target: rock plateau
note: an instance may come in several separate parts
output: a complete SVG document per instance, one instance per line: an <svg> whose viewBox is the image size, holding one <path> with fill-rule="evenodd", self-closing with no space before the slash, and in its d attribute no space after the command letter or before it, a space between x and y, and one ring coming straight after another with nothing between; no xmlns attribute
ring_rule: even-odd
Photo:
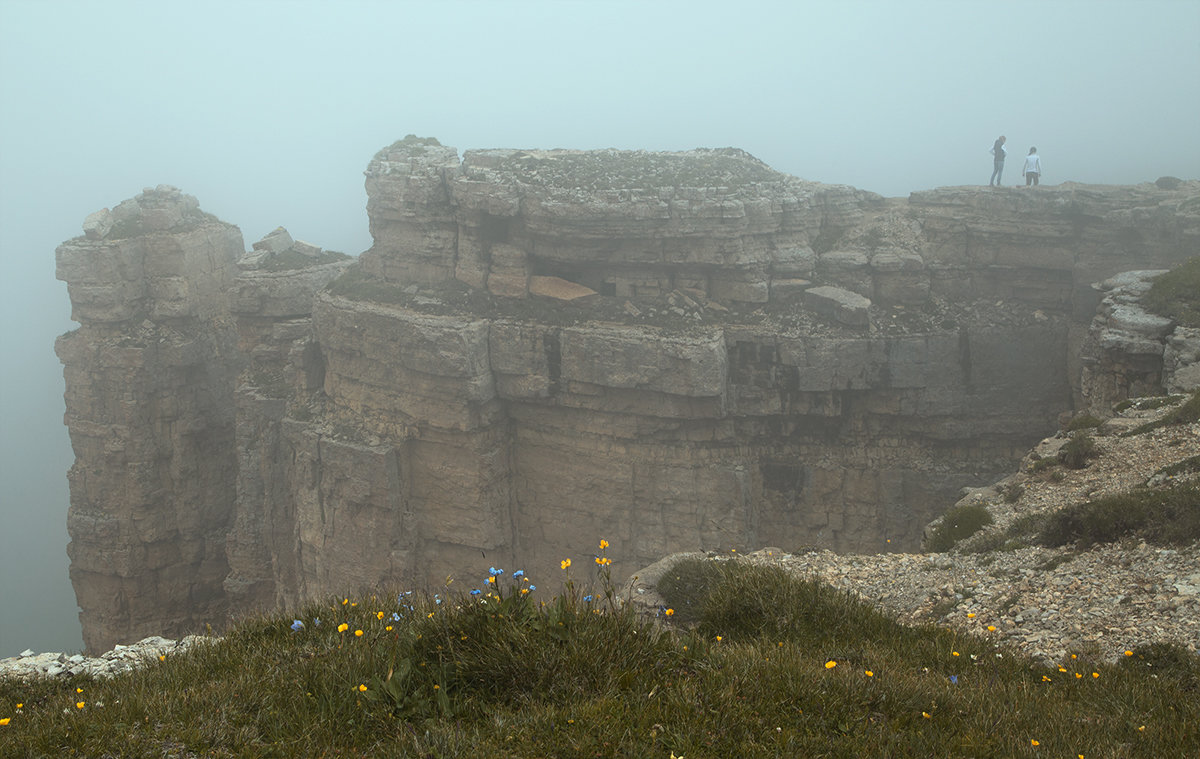
<svg viewBox="0 0 1200 759"><path fill-rule="evenodd" d="M153 635L179 637L240 612L386 584L431 585L504 565L556 578L561 557L588 561L600 536L609 539L618 575L677 551L810 545L842 552L917 548L924 528L969 486L984 486L1014 468L1029 446L1055 429L1062 413L1136 389L1159 389L1190 362L1188 338L1112 311L1096 326L1105 281L1125 271L1167 269L1200 250L1200 184L936 189L899 200L783 175L734 148L685 152L456 150L427 139L407 138L378 152L365 171L372 247L354 260L326 253L277 229L246 253L239 229L202 212L196 199L164 185L87 218L84 234L58 248L58 276L67 282L78 328L57 342L67 381L66 418L77 460L70 472L69 553L86 645L93 652Z"/></svg>

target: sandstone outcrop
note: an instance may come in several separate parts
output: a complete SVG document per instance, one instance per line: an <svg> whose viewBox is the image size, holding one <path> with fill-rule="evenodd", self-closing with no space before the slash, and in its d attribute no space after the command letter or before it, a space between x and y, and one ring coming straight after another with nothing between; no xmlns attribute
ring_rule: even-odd
<svg viewBox="0 0 1200 759"><path fill-rule="evenodd" d="M1091 285L1126 270L1166 268L1195 253L1200 238L1199 185L1015 189L945 188L896 200L779 174L740 150L724 149L671 154L616 151L456 151L430 140L408 138L378 152L365 171L373 246L353 263L313 253L279 229L244 257L238 231L203 214L191 198L165 187L121 204L59 249L60 277L67 280L80 329L60 339L76 464L72 471L72 567L88 648L100 650L150 634L178 635L229 613L387 583L434 584L504 563L548 575L565 555L587 558L604 535L619 574L677 550L811 544L843 551L915 548L925 525L967 485L982 485L1004 472L1080 398L1078 352L1100 298Z"/></svg>

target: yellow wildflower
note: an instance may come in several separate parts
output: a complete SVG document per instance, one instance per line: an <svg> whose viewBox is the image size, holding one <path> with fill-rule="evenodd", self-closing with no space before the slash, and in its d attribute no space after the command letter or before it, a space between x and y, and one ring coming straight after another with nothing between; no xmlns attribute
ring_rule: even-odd
<svg viewBox="0 0 1200 759"><path fill-rule="evenodd" d="M1093 678L1099 678L1100 676L1098 672L1093 672L1092 674Z"/></svg>
<svg viewBox="0 0 1200 759"><path fill-rule="evenodd" d="M378 620L383 620L386 614L382 611L378 611L376 615Z"/></svg>
<svg viewBox="0 0 1200 759"><path fill-rule="evenodd" d="M566 570L571 566L571 560L572 559L568 558L561 561L560 564L561 569Z"/></svg>
<svg viewBox="0 0 1200 759"><path fill-rule="evenodd" d="M865 675L869 677L873 677L874 673L870 670L865 670Z"/></svg>
<svg viewBox="0 0 1200 759"><path fill-rule="evenodd" d="M969 612L967 615L968 618L973 618L977 615L973 612Z"/></svg>
<svg viewBox="0 0 1200 759"><path fill-rule="evenodd" d="M81 687L77 687L76 690L77 693L82 693L83 691L83 689Z"/></svg>
<svg viewBox="0 0 1200 759"><path fill-rule="evenodd" d="M81 702L76 702L76 705L77 709L83 709L85 705L85 701L79 701Z"/></svg>
<svg viewBox="0 0 1200 759"><path fill-rule="evenodd" d="M389 631L389 632L393 630L393 626L389 625L385 627L385 631Z"/></svg>
<svg viewBox="0 0 1200 759"><path fill-rule="evenodd" d="M345 605L349 603L348 598L344 598L342 602L342 605Z"/></svg>
<svg viewBox="0 0 1200 759"><path fill-rule="evenodd" d="M997 628L993 625L989 625L986 629L990 632L994 632Z"/></svg>
<svg viewBox="0 0 1200 759"><path fill-rule="evenodd" d="M4 726L9 724L11 719L12 718L6 717L2 718L0 718L0 726Z"/></svg>
<svg viewBox="0 0 1200 759"><path fill-rule="evenodd" d="M354 633L356 637L362 637L363 633L363 630L359 629L357 629Z"/></svg>
<svg viewBox="0 0 1200 759"><path fill-rule="evenodd" d="M361 684L357 687L360 692L364 692L368 690L368 688L365 684Z"/></svg>
<svg viewBox="0 0 1200 759"><path fill-rule="evenodd" d="M674 612L673 608L669 608L664 611L665 616L671 616L675 613Z"/></svg>
<svg viewBox="0 0 1200 759"><path fill-rule="evenodd" d="M829 660L824 665L826 669L831 669L837 666L836 660Z"/></svg>
<svg viewBox="0 0 1200 759"><path fill-rule="evenodd" d="M1124 653L1125 656L1130 657L1128 656L1133 656L1133 651L1131 650L1125 650Z"/></svg>
<svg viewBox="0 0 1200 759"><path fill-rule="evenodd" d="M610 546L609 545L608 541L602 538L599 544L600 549L603 550Z"/></svg>
<svg viewBox="0 0 1200 759"><path fill-rule="evenodd" d="M952 656L958 657L960 656L959 652L955 651L952 651Z"/></svg>
<svg viewBox="0 0 1200 759"><path fill-rule="evenodd" d="M931 715L927 712L923 711L921 713L923 718L927 719L931 719Z"/></svg>
<svg viewBox="0 0 1200 759"><path fill-rule="evenodd" d="M1082 675L1076 671L1075 676L1078 679L1082 678Z"/></svg>
<svg viewBox="0 0 1200 759"><path fill-rule="evenodd" d="M348 629L348 625L347 623L343 623L338 626L337 631L340 633L346 632Z"/></svg>
<svg viewBox="0 0 1200 759"><path fill-rule="evenodd" d="M1035 739L1031 739L1031 746L1035 747L1041 744Z"/></svg>

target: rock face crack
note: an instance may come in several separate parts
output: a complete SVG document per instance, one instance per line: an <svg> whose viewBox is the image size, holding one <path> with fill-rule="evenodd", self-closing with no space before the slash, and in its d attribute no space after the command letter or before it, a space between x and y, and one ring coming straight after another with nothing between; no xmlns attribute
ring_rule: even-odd
<svg viewBox="0 0 1200 759"><path fill-rule="evenodd" d="M158 634L180 636L241 612L388 584L442 584L450 574L469 584L489 565L521 567L550 581L564 556L587 558L603 536L618 574L675 551L809 544L842 552L916 548L924 529L967 485L981 485L1012 469L1015 454L1054 428L1058 415L1101 387L1141 387L1152 368L1129 364L1122 383L1103 381L1120 348L1159 340L1159 378L1186 377L1190 343L1176 335L1129 334L1118 308L1109 335L1095 339L1088 383L1068 372L1099 300L1089 286L1129 268L1164 269L1195 253L1200 217L1181 211L1200 186L1043 187L1034 192L945 187L889 201L848 186L818 184L781 174L740 151L470 151L464 155L433 140L409 137L376 153L365 171L372 246L355 260L331 254L277 229L245 253L241 234L174 187L156 187L87 222L85 235L61 244L56 260L80 328L57 341L67 383L66 417L77 459L71 471L71 570L89 650Z"/></svg>

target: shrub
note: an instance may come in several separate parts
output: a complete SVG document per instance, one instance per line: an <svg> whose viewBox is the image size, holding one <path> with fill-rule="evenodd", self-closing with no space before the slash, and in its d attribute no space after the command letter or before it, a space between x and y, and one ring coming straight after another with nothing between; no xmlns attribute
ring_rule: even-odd
<svg viewBox="0 0 1200 759"><path fill-rule="evenodd" d="M1075 542L1084 547L1099 543L1110 543L1129 536L1138 537L1157 544L1185 544L1200 538L1200 484L1190 484L1167 490L1142 490L1119 494L1068 507L1050 516L1040 532L1039 543L1050 546L1060 546Z"/></svg>
<svg viewBox="0 0 1200 759"><path fill-rule="evenodd" d="M1099 450L1091 436L1085 432L1074 434L1069 442L1060 449L1058 456L1061 463L1065 466L1072 469L1081 469L1087 466L1089 460L1099 456Z"/></svg>
<svg viewBox="0 0 1200 759"><path fill-rule="evenodd" d="M993 518L986 508L976 503L955 507L946 512L926 542L926 549L931 552L940 552L947 551L957 543L973 535L984 527L993 523Z"/></svg>
<svg viewBox="0 0 1200 759"><path fill-rule="evenodd" d="M1097 428L1103 424L1105 420L1088 413L1084 413L1076 416L1069 422L1065 429L1069 432L1073 432L1079 430Z"/></svg>

